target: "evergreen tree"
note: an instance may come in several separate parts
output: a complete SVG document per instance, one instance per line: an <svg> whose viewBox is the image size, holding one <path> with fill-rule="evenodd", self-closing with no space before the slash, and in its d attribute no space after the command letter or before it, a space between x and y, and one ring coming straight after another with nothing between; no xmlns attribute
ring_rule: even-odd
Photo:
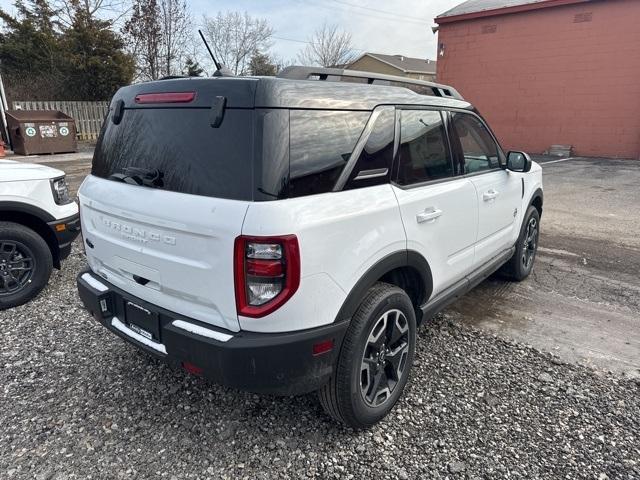
<svg viewBox="0 0 640 480"><path fill-rule="evenodd" d="M110 29L110 23L94 18L87 14L86 10L79 9L75 11L71 27L64 32L61 43L67 55L66 70L67 75L66 94L67 98L75 97L84 100L102 100L110 98L118 88L131 82L134 75L134 62L132 57L124 52L122 38Z"/></svg>
<svg viewBox="0 0 640 480"><path fill-rule="evenodd" d="M59 23L57 13L47 0L17 0L15 17L0 9L0 18L4 23L4 28L0 36L0 61L8 96L11 100L105 100L111 97L117 88L132 81L134 70L132 58L124 52L124 45L119 35L112 31L110 23L99 19L78 3L71 3L73 15L71 25Z"/></svg>
<svg viewBox="0 0 640 480"><path fill-rule="evenodd" d="M185 66L183 71L184 75L191 77L196 77L202 75L204 71L201 67L198 62L189 57L188 56L185 62Z"/></svg>
<svg viewBox="0 0 640 480"><path fill-rule="evenodd" d="M258 51L251 56L249 64L249 73L253 76L275 76L277 72L277 67L270 57L266 54Z"/></svg>
<svg viewBox="0 0 640 480"><path fill-rule="evenodd" d="M50 7L46 0L17 0L15 4L17 15L12 16L0 8L0 18L5 22L5 29L0 35L0 59L2 63L3 72L10 76L19 76L25 73L49 77L59 75L60 60L63 55L59 47L60 35L56 27L55 13Z"/></svg>

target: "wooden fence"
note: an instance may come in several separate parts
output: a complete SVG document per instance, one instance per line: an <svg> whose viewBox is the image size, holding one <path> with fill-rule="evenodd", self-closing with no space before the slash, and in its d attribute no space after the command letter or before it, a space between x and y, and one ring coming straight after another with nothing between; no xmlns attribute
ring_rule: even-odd
<svg viewBox="0 0 640 480"><path fill-rule="evenodd" d="M59 110L72 117L75 121L79 140L97 140L104 118L108 111L109 101L15 101L11 103L13 109L34 110Z"/></svg>

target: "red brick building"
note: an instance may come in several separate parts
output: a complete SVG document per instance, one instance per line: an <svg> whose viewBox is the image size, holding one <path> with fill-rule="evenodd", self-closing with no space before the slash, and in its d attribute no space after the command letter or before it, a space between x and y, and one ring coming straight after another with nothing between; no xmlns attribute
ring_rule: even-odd
<svg viewBox="0 0 640 480"><path fill-rule="evenodd" d="M466 99L474 103L489 122L506 149L517 149L538 153L548 150L552 144L573 145L575 155L640 159L640 0L469 0L436 18L439 48L437 66L437 81L455 86Z"/></svg>

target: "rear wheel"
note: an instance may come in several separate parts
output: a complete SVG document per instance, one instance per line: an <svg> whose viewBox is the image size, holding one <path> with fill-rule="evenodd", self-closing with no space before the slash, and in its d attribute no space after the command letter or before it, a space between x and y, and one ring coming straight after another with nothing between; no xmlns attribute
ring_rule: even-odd
<svg viewBox="0 0 640 480"><path fill-rule="evenodd" d="M26 303L37 295L47 283L52 270L52 255L44 239L34 231L22 225L10 222L0 222L0 309L6 309Z"/></svg>
<svg viewBox="0 0 640 480"><path fill-rule="evenodd" d="M355 428L369 427L384 418L397 402L401 395L408 379L414 356L416 336L416 322L414 308L407 294L399 288L388 284L377 283L367 293L351 322L343 343L334 376L319 392L320 401L327 413L335 419Z"/></svg>
<svg viewBox="0 0 640 480"><path fill-rule="evenodd" d="M516 281L521 281L528 277L532 270L538 247L540 218L538 210L534 206L530 206L527 211L516 246L516 250L513 256L505 266L506 273Z"/></svg>

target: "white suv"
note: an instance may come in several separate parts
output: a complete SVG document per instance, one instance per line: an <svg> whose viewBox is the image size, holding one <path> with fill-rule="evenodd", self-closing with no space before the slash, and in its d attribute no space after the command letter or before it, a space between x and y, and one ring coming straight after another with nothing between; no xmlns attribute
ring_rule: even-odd
<svg viewBox="0 0 640 480"><path fill-rule="evenodd" d="M522 152L504 154L482 117L450 87L358 72L293 67L278 78L213 78L169 79L122 88L114 98L94 155L92 172L80 189L81 218L89 269L78 276L79 293L88 310L108 329L147 352L222 384L258 392L296 394L318 390L321 402L331 416L356 428L371 425L386 415L401 395L412 365L418 325L502 266L519 281L532 271L543 199L541 169Z"/></svg>
<svg viewBox="0 0 640 480"><path fill-rule="evenodd" d="M47 283L53 267L60 268L62 260L70 254L72 242L80 232L78 205L70 198L64 172L42 165L30 164L7 160L0 160L0 310L23 304L37 295Z"/></svg>

